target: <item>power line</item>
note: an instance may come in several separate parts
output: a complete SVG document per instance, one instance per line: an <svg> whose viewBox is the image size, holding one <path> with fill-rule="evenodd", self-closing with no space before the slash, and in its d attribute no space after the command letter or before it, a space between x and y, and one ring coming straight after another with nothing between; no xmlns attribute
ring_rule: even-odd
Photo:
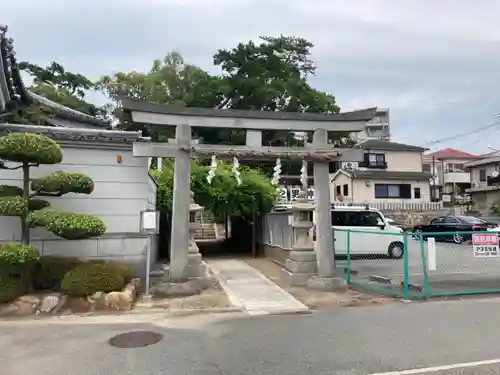
<svg viewBox="0 0 500 375"><path fill-rule="evenodd" d="M444 142L450 141L473 135L486 130L498 127L500 127L500 114L497 114L493 116L493 117L495 121L491 124L484 126L478 128L472 131L469 131L462 133L457 134L453 136L447 137L432 141L426 142L423 143L427 146L438 144Z"/></svg>

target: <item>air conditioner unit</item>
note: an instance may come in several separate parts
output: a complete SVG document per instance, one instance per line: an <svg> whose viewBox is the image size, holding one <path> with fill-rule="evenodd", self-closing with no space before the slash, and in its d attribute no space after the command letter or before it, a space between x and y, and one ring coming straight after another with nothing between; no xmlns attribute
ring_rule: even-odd
<svg viewBox="0 0 500 375"><path fill-rule="evenodd" d="M348 162L345 164L345 169L351 170L352 168L352 163Z"/></svg>

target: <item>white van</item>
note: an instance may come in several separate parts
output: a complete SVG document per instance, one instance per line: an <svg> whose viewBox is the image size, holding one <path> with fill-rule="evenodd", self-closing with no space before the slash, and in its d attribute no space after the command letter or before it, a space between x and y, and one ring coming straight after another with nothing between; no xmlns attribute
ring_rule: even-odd
<svg viewBox="0 0 500 375"><path fill-rule="evenodd" d="M388 254L390 258L401 259L404 253L403 234L403 229L393 225L387 221L382 212L377 209L366 206L332 206L331 215L334 232L335 252L336 255L347 255L347 229L352 229L350 236L350 252L353 255L368 254ZM364 233L357 233L354 231L361 231Z"/></svg>

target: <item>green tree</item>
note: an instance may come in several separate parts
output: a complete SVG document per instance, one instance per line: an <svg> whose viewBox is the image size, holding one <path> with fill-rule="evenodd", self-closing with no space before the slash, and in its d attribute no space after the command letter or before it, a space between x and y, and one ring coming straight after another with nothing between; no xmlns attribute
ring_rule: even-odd
<svg viewBox="0 0 500 375"><path fill-rule="evenodd" d="M85 98L85 93L95 88L94 83L86 77L78 73L73 73L65 70L63 66L57 62L53 62L44 68L28 62L20 62L19 67L33 78L33 83L28 89L32 92L42 96L56 103L83 113L101 118L108 119L106 108L101 108L89 102ZM49 125L45 119L53 115L51 109L37 103L21 109L7 116L5 121L14 123L25 124Z"/></svg>
<svg viewBox="0 0 500 375"><path fill-rule="evenodd" d="M207 181L209 167L193 161L191 167L191 185L195 201L209 211L213 213L215 217L222 218L229 212L232 217L250 218L254 209L257 215L262 215L269 212L275 204L277 197L276 189L270 182L269 178L257 170L247 167L240 167L242 184L238 186L230 164L219 163L215 176L210 185ZM159 209L165 212L171 212L172 208L173 182L173 163L170 161L165 163L162 169L151 171L158 185Z"/></svg>
<svg viewBox="0 0 500 375"><path fill-rule="evenodd" d="M79 213L58 213L49 208L50 202L39 198L46 196L59 197L68 193L77 193L88 194L92 193L94 186L92 179L83 174L59 171L45 177L34 179L30 179L30 169L44 164L48 165L61 163L63 155L60 146L53 140L45 136L32 133L11 133L5 136L0 137L0 168L6 170L14 170L21 169L23 184L22 188L16 186L0 185L0 216L15 216L20 218L22 234L21 239L22 244L28 245L30 240L29 231L30 227L42 226L58 236L68 239L80 239L98 236L105 232L105 225L99 218Z"/></svg>
<svg viewBox="0 0 500 375"><path fill-rule="evenodd" d="M288 37L282 35L278 37L260 37L261 42L257 44L252 41L241 43L229 50L221 49L214 56L214 64L220 66L225 76L225 95L223 107L238 109L246 109L270 111L301 112L332 113L339 113L339 108L336 104L334 96L314 89L307 82L308 77L315 74L316 67L310 57L310 51L314 44L305 39L298 37Z"/></svg>

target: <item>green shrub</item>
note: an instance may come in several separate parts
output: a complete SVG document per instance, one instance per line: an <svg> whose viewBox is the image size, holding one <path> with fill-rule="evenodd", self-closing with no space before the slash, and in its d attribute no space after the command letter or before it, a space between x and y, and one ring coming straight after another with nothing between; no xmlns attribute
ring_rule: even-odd
<svg viewBox="0 0 500 375"><path fill-rule="evenodd" d="M82 264L69 271L64 277L61 282L61 292L70 296L81 297L91 295L99 291L105 292L118 291L122 289L125 285L125 281L122 275L115 269L108 267L108 264L92 262L90 263Z"/></svg>
<svg viewBox="0 0 500 375"><path fill-rule="evenodd" d="M124 279L125 284L126 284L132 280L133 276L133 272L131 268L126 264L122 263L105 261L101 260L92 260L88 263L100 264L103 265L114 272L116 272L121 275Z"/></svg>
<svg viewBox="0 0 500 375"><path fill-rule="evenodd" d="M32 246L19 243L8 243L0 245L0 265L7 266L13 266L31 263L36 261L39 257L38 250Z"/></svg>
<svg viewBox="0 0 500 375"><path fill-rule="evenodd" d="M0 303L7 303L15 299L23 294L24 290L23 284L19 279L9 278L5 278L0 281Z"/></svg>
<svg viewBox="0 0 500 375"><path fill-rule="evenodd" d="M59 290L61 281L68 272L82 263L79 259L74 257L52 256L42 256L35 265L33 272L34 287L38 290Z"/></svg>
<svg viewBox="0 0 500 375"><path fill-rule="evenodd" d="M21 216L24 212L26 208L26 200L19 196L14 197L0 197L0 215L5 216Z"/></svg>
<svg viewBox="0 0 500 375"><path fill-rule="evenodd" d="M59 145L53 140L43 135L32 133L18 133L11 133L5 136L0 137L0 158L7 161L18 162L26 162L36 164L56 164L62 161L63 154Z"/></svg>
<svg viewBox="0 0 500 375"><path fill-rule="evenodd" d="M0 185L0 197L8 197L21 196L23 192L24 191L20 188L16 186L6 185Z"/></svg>
<svg viewBox="0 0 500 375"><path fill-rule="evenodd" d="M47 176L38 179L34 179L31 183L31 189L38 192L67 194L72 192L73 193L91 194L94 188L94 184L91 178L82 173L57 171Z"/></svg>
<svg viewBox="0 0 500 375"><path fill-rule="evenodd" d="M85 239L99 236L106 232L106 227L103 221L99 218L91 215L80 213L54 213L47 222L46 228L57 236L70 240Z"/></svg>
<svg viewBox="0 0 500 375"><path fill-rule="evenodd" d="M36 211L44 209L49 207L50 206L50 202L46 201L47 200L33 198L28 201L28 211Z"/></svg>
<svg viewBox="0 0 500 375"><path fill-rule="evenodd" d="M30 227L30 228L41 227L46 227L48 222L56 215L58 215L57 213L50 209L46 208L47 209L44 209L32 212L28 215L28 223Z"/></svg>

